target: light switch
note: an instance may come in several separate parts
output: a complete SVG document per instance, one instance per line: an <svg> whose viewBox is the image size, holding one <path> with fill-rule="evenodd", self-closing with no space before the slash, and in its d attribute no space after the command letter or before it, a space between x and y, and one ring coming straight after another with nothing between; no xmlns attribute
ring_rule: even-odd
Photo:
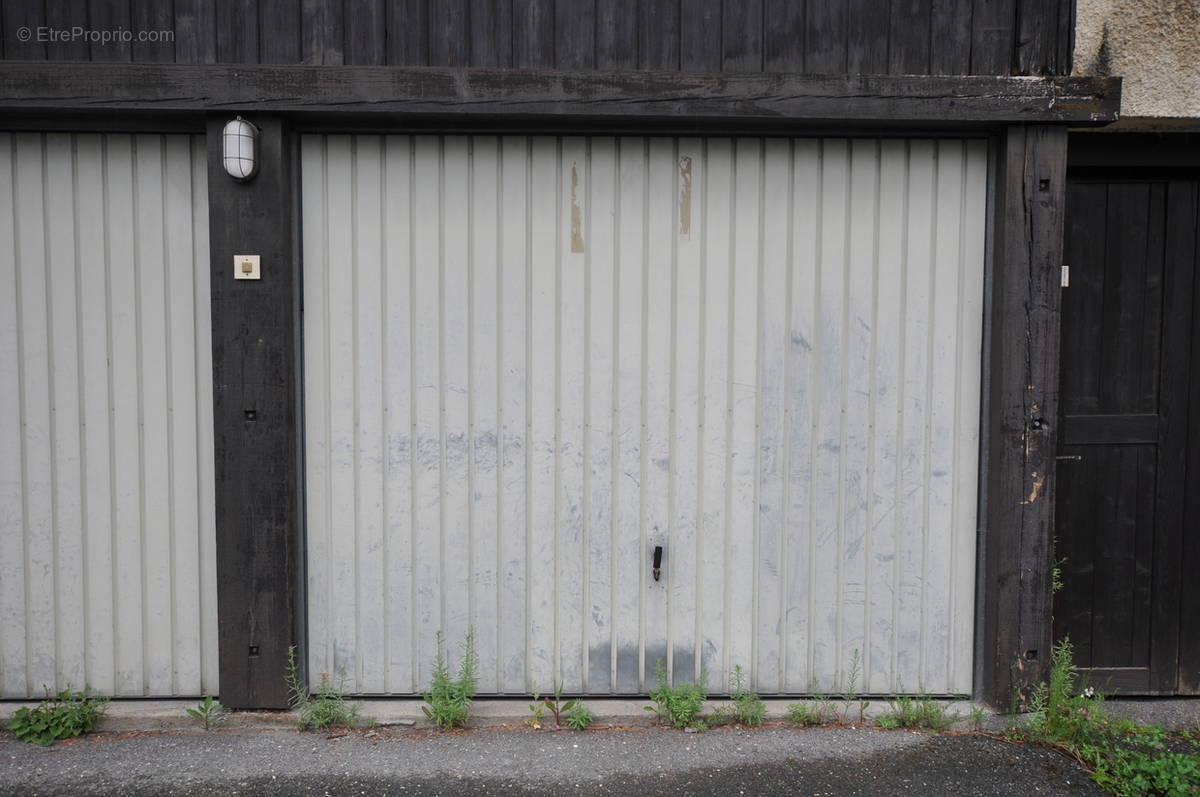
<svg viewBox="0 0 1200 797"><path fill-rule="evenodd" d="M256 280L261 279L260 262L260 255L235 255L234 259L235 263L235 279L251 279Z"/></svg>

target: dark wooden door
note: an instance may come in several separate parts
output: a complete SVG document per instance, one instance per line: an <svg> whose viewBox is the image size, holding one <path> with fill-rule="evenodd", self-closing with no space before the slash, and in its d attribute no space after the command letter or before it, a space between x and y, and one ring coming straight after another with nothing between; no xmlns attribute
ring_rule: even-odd
<svg viewBox="0 0 1200 797"><path fill-rule="evenodd" d="M1057 472L1056 556L1060 557L1063 586L1054 600L1055 638L1071 637L1076 662L1098 689L1129 694L1197 693L1200 646L1193 642L1198 574L1188 574L1184 555L1195 556L1198 513L1188 482L1200 478L1194 429L1189 442L1189 409L1197 403L1191 384L1197 350L1193 314L1196 283L1198 183L1193 179L1142 179L1093 173L1071 176L1067 193L1066 261L1070 266L1070 284L1063 293L1059 458Z"/></svg>

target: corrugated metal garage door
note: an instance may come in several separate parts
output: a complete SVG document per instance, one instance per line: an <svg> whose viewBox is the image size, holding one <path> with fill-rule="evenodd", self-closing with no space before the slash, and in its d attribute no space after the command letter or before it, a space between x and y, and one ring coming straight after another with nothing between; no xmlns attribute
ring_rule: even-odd
<svg viewBox="0 0 1200 797"><path fill-rule="evenodd" d="M342 670L363 693L413 693L428 683L439 628L455 643L474 624L483 665L482 692L643 693L659 659L684 679L705 671L717 690L740 663L763 694L831 690L860 668L859 691L966 693L971 682L986 169L985 143L956 140L309 136L303 140L304 307L310 665L313 674ZM664 546L661 579L651 576L652 550Z"/></svg>
<svg viewBox="0 0 1200 797"><path fill-rule="evenodd" d="M0 135L0 697L34 697L70 685L122 696L192 695L217 692L211 374L206 166L202 136L33 134Z"/></svg>

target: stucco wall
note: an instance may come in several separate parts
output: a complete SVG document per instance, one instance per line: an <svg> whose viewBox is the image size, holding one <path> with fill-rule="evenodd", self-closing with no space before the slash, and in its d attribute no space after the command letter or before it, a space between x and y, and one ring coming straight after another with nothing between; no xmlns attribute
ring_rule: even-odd
<svg viewBox="0 0 1200 797"><path fill-rule="evenodd" d="M1200 0L1077 0L1077 22L1074 68L1075 74L1123 76L1122 116L1128 124L1153 118L1169 125L1200 126Z"/></svg>

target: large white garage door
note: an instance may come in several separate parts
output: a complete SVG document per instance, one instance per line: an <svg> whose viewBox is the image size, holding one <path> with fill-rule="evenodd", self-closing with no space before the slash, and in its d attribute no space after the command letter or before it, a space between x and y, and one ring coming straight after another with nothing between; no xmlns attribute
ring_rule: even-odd
<svg viewBox="0 0 1200 797"><path fill-rule="evenodd" d="M307 136L302 146L309 661L312 674L342 670L362 693L414 693L428 684L439 628L454 646L472 625L477 633L484 692L644 693L660 660L680 679L705 673L716 690L740 664L763 694L830 691L860 670L859 692L967 693L971 682L986 169L985 143L959 140ZM651 571L661 545L661 573Z"/></svg>
<svg viewBox="0 0 1200 797"><path fill-rule="evenodd" d="M213 497L213 431L206 172L203 136L28 134L0 134L0 698L36 697L71 686L122 696L194 695L218 692Z"/></svg>

